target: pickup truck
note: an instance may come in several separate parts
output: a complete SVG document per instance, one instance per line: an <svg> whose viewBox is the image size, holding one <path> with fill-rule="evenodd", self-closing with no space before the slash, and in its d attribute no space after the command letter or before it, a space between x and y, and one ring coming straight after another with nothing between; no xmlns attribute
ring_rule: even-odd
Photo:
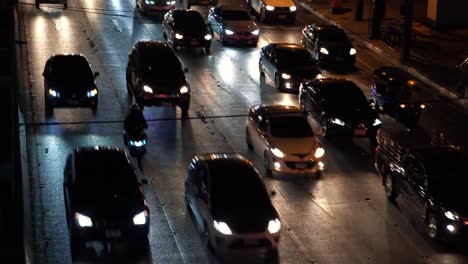
<svg viewBox="0 0 468 264"><path fill-rule="evenodd" d="M465 168L467 160L460 148L451 145L435 144L429 135L420 129L408 129L400 124L393 124L392 126L382 127L378 130L376 138L377 144L375 151L375 167L381 176L386 195L390 201L396 203L401 200L412 210L411 215L417 215L417 224L422 224L427 235L434 240L442 239L447 240L468 236L468 205L464 198L467 191L468 181Z"/></svg>

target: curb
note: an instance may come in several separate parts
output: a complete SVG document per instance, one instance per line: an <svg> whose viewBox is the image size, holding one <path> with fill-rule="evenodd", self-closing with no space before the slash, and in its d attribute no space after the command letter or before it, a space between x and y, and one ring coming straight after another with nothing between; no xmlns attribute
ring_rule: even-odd
<svg viewBox="0 0 468 264"><path fill-rule="evenodd" d="M450 99L454 100L456 104L464 108L468 108L468 105L462 101L465 101L457 95L446 88L434 82L414 68L403 64L398 60L392 56L388 55L379 48L369 41L363 38L364 37L355 36L354 39L375 52L382 56L393 64L399 67L413 75L427 85L433 88L442 94ZM295 2L321 20L325 23L330 25L334 25L341 28L348 34L354 35L354 33L350 31L346 28L332 20L331 18L323 14L301 1Z"/></svg>

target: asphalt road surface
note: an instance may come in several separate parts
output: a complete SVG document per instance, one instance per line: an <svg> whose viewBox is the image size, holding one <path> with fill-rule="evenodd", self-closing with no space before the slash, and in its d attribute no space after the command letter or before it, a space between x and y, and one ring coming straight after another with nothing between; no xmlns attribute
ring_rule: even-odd
<svg viewBox="0 0 468 264"><path fill-rule="evenodd" d="M71 263L62 187L65 158L72 149L79 146L102 145L124 147L122 136L122 121L131 103L125 84L125 70L128 52L137 40L162 40L161 24L157 18L143 17L133 10L135 3L130 0L70 0L68 10L55 6L43 6L37 11L32 0L20 2L20 15L23 19L26 44L22 46L28 57L22 62L25 86L21 93L22 109L25 115L30 163L33 242L36 263ZM151 210L150 247L144 256L136 256L123 249L112 247L110 252L102 252L100 245L89 245L89 253L73 262L80 263L203 263L216 262L202 243L186 210L184 203L184 183L188 163L194 154L210 152L239 152L252 160L263 174L262 160L247 149L245 138L246 113L249 107L258 104L297 104L297 95L276 92L270 80L260 80L258 69L258 48L272 42L300 42L300 29L305 25L316 22L311 14L299 7L298 20L294 25L261 25L261 35L257 48L245 47L222 47L218 40L213 41L211 53L206 55L201 51L182 51L178 53L182 62L190 70L187 76L193 91L189 119L181 120L180 110L172 107L145 107L144 114L149 121L148 136L148 152L142 160L139 176L150 182L143 187ZM281 216L283 228L279 249L280 263L468 263L465 250L448 248L429 241L415 222L405 204L393 205L386 200L380 178L373 167L371 154L367 140L355 140L353 144L343 145L328 142L319 137L326 149L326 169L321 179L297 177L264 178L272 200ZM99 102L97 114L93 115L90 109L55 109L53 117L45 118L42 70L47 59L55 53L82 53L88 58L94 70L98 72ZM382 58L356 42L358 70L343 77L354 80L369 95L369 75L371 70L386 63ZM423 115L422 120L444 128L444 114L438 104L432 104ZM193 7L206 17L207 7ZM458 125L457 119L449 119L454 128ZM325 76L334 75L324 71Z"/></svg>

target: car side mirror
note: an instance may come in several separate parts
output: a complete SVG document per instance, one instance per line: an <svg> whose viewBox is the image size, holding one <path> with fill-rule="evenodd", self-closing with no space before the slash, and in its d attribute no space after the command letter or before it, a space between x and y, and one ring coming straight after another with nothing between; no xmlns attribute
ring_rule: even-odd
<svg viewBox="0 0 468 264"><path fill-rule="evenodd" d="M184 67L183 69L184 73L188 73L189 71L188 67Z"/></svg>
<svg viewBox="0 0 468 264"><path fill-rule="evenodd" d="M100 74L98 73L100 72L95 72L94 75L95 80Z"/></svg>

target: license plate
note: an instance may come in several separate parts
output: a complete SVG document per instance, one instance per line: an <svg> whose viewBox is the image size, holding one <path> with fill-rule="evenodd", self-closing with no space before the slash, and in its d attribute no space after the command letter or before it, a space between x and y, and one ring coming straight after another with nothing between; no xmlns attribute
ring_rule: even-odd
<svg viewBox="0 0 468 264"><path fill-rule="evenodd" d="M258 241L253 239L247 239L249 240L244 240L244 244L247 246L256 246L258 245Z"/></svg>
<svg viewBox="0 0 468 264"><path fill-rule="evenodd" d="M288 17L285 15L278 15L278 18L281 19L285 19Z"/></svg>
<svg viewBox="0 0 468 264"><path fill-rule="evenodd" d="M200 43L196 40L192 40L191 43L191 45L197 45Z"/></svg>
<svg viewBox="0 0 468 264"><path fill-rule="evenodd" d="M366 131L367 133L366 129L355 129L354 132L355 135L358 136L362 136L366 135Z"/></svg>
<svg viewBox="0 0 468 264"><path fill-rule="evenodd" d="M336 57L336 61L344 61L344 58L342 57Z"/></svg>
<svg viewBox="0 0 468 264"><path fill-rule="evenodd" d="M307 164L305 163L296 163L295 165L296 169L306 169L307 168Z"/></svg>
<svg viewBox="0 0 468 264"><path fill-rule="evenodd" d="M119 238L121 235L121 231L118 229L108 229L110 230L106 230L105 233L107 238Z"/></svg>

